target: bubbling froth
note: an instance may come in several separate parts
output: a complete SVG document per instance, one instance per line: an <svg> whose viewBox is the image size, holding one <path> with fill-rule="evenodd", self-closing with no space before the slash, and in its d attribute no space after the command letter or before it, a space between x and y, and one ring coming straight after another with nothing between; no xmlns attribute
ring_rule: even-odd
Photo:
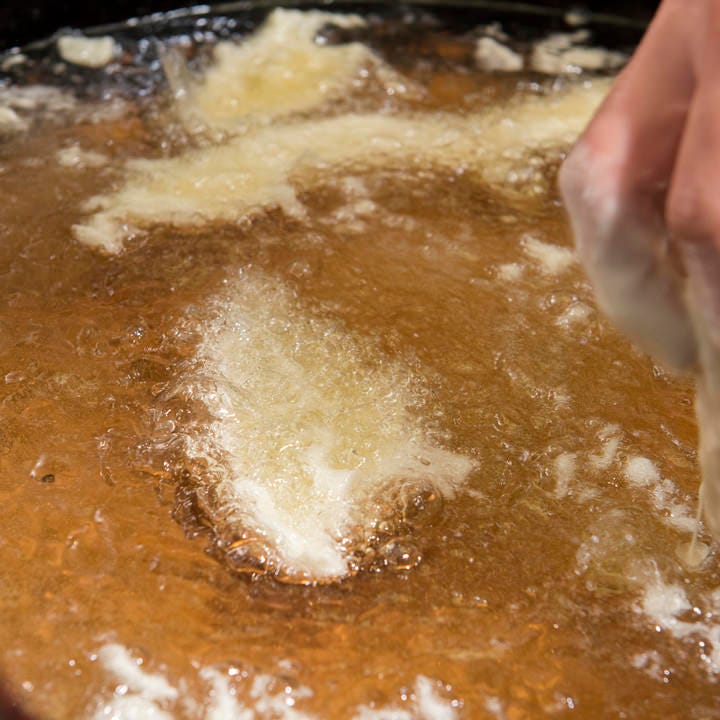
<svg viewBox="0 0 720 720"><path fill-rule="evenodd" d="M471 459L442 447L438 433L422 421L421 414L429 402L429 391L405 364L380 355L372 343L352 336L341 325L308 312L278 281L245 274L215 307L215 316L205 329L197 361L186 383L187 396L201 403L210 419L198 424L186 435L186 454L204 466L196 487L228 565L239 572L271 572L286 580L300 582L330 581L353 573L365 560L406 570L419 562L419 552L404 535L425 518L433 520L444 498L451 498L475 465Z"/></svg>
<svg viewBox="0 0 720 720"><path fill-rule="evenodd" d="M72 228L76 240L110 254L121 253L127 241L156 224L194 227L209 222L239 223L277 207L290 217L302 217L307 213L300 196L339 168L369 169L391 167L444 168L460 174L471 173L508 197L533 187L543 188L543 179L529 159L573 142L608 91L606 79L570 84L561 91L532 95L465 115L460 113L345 109L329 101L351 94L359 68L374 68L372 84L394 94L404 94L412 83L358 42L337 46L316 44L314 36L327 22L346 27L363 23L355 16L276 11L256 33L239 46L222 43L216 47L215 61L202 78L190 78L181 60L168 53L164 67L174 94L174 108L188 134L201 133L205 140L175 157L128 160L122 182L108 193L90 198L83 207L88 214ZM323 117L312 115L322 108Z"/></svg>
<svg viewBox="0 0 720 720"><path fill-rule="evenodd" d="M316 42L316 36L326 24L344 27L364 26L365 22L360 16L308 11L275 9L259 29L242 43L220 42L214 49L214 61L202 78L193 78L180 58L167 55L164 66L173 93L178 114L185 127L192 132L214 130L232 133L245 131L247 123L268 121L279 116L312 110L350 89L361 68L374 65L378 62L369 48L359 43L351 43L335 46Z"/></svg>

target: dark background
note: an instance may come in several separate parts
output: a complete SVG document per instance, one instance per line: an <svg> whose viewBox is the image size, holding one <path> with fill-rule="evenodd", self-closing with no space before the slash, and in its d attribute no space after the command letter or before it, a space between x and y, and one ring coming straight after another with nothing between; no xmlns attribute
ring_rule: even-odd
<svg viewBox="0 0 720 720"><path fill-rule="evenodd" d="M79 28L123 20L129 18L198 3L185 3L181 0L112 0L108 2L93 0L0 0L0 50L24 44L33 40L41 39L64 27ZM652 0L592 0L569 2L565 0L534 0L535 4L553 7L567 8L579 6L600 13L614 14L646 20L651 17L658 3Z"/></svg>

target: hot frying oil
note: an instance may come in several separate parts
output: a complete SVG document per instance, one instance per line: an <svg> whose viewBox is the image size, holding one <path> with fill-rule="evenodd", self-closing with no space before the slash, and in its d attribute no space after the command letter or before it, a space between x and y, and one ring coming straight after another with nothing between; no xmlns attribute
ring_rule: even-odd
<svg viewBox="0 0 720 720"><path fill-rule="evenodd" d="M567 140L532 141L543 129L514 107L540 108L557 91L534 76L487 74L457 60L409 63L393 74L356 49L343 62L371 63L353 97L302 95L298 111L306 123L346 113L406 114L433 137L438 117L506 145L463 164L461 135L446 136L447 157L397 128L366 137L363 123L343 125L362 149L322 150L323 140L307 132L304 154L289 144L298 126L283 114L238 128L222 114L220 137L192 125L165 102L126 101L121 111L89 119L78 110L4 139L0 148L0 502L5 511L0 526L0 669L14 695L40 718L359 718L720 717L715 699L720 663L716 551L688 570L675 553L694 531L698 476L691 384L668 374L630 346L599 314L574 250L553 179ZM234 189L212 206L192 199L212 177L195 175L186 187L162 173L207 167L207 147L237 148L287 125L267 152L273 175L226 175ZM161 192L167 182L180 194L129 211L127 187ZM250 181L260 200L244 206ZM385 154L364 162L382 140Z"/></svg>

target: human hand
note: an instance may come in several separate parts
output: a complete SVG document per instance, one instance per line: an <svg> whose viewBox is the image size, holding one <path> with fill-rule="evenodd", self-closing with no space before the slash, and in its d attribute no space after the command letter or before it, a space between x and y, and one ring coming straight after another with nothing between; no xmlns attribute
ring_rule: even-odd
<svg viewBox="0 0 720 720"><path fill-rule="evenodd" d="M714 201L712 188L720 188L720 5L713 0L665 0L629 64L617 79L609 95L564 164L560 176L560 187L572 221L579 252L595 288L600 304L610 317L643 347L675 367L688 368L695 364L697 349L684 298L684 277L673 257L674 244L702 243L720 248L720 207Z"/></svg>
<svg viewBox="0 0 720 720"><path fill-rule="evenodd" d="M633 340L663 362L698 374L698 413L701 429L701 458L704 480L701 492L709 527L720 538L720 429L714 427L720 417L720 2L716 0L664 0L638 49L560 170L560 187L572 224L580 256L593 284L600 306Z"/></svg>

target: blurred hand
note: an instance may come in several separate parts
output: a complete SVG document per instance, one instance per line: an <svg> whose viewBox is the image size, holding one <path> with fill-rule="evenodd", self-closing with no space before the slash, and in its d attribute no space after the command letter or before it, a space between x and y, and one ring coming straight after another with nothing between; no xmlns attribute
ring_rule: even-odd
<svg viewBox="0 0 720 720"><path fill-rule="evenodd" d="M720 0L664 0L638 49L560 170L560 186L571 220L580 256L593 284L600 306L623 331L658 359L677 368L697 371L698 378L698 411L701 427L701 456L704 478L702 491L708 523L716 537L720 537Z"/></svg>
<svg viewBox="0 0 720 720"><path fill-rule="evenodd" d="M672 244L701 243L720 247L720 204L714 202L714 194L720 192L720 3L714 0L665 0L630 63L616 80L612 90L561 169L560 185L572 222L580 255L595 287L599 302L608 315L644 348L675 367L688 368L695 364L697 350L683 295L684 279L671 250Z"/></svg>

